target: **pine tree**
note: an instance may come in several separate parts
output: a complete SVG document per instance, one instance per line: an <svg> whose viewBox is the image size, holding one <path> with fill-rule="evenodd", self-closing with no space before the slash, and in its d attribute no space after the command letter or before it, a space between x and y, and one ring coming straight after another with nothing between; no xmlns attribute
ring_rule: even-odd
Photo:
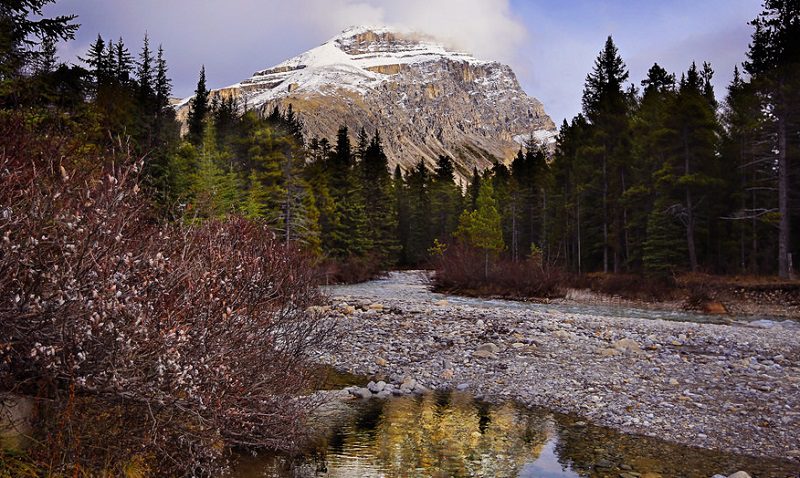
<svg viewBox="0 0 800 478"><path fill-rule="evenodd" d="M484 253L484 278L488 278L490 256L501 252L505 247L503 239L501 219L497 202L494 198L494 191L491 181L484 181L481 186L477 202L477 208L473 211L464 211L460 219L457 235L473 247L480 250Z"/></svg>
<svg viewBox="0 0 800 478"><path fill-rule="evenodd" d="M602 233L603 271L608 273L612 259L615 272L619 269L623 251L624 211L619 210L616 200L624 189L625 175L624 163L629 154L628 147L628 125L629 99L623 90L623 84L628 78L628 72L610 35L603 49L597 57L593 71L587 76L582 102L584 112L591 125L592 140L587 150L595 159L600 170L597 183L593 189L599 191L600 214Z"/></svg>
<svg viewBox="0 0 800 478"><path fill-rule="evenodd" d="M152 54L149 43L149 36L145 34L143 42L143 46L136 64L137 68L138 102L148 110L154 109L155 104L151 105L154 94L153 61Z"/></svg>
<svg viewBox="0 0 800 478"><path fill-rule="evenodd" d="M686 241L682 232L680 224L673 214L675 209L671 207L670 201L661 194L656 200L647 220L647 237L643 247L643 262L645 271L652 276L662 278L668 277L681 267L686 261Z"/></svg>
<svg viewBox="0 0 800 478"><path fill-rule="evenodd" d="M191 198L187 211L189 218L195 221L214 218L221 218L236 211L240 206L241 185L239 184L238 175L227 165L224 157L217 149L213 125L208 125L204 134L196 170L192 176L190 192Z"/></svg>
<svg viewBox="0 0 800 478"><path fill-rule="evenodd" d="M433 235L435 239L444 244L449 243L453 234L457 228L459 217L463 208L461 191L455 183L455 168L452 160L449 156L440 155L437 160L437 164L433 173L430 190L431 204L430 214L433 219Z"/></svg>
<svg viewBox="0 0 800 478"><path fill-rule="evenodd" d="M94 79L96 89L110 77L110 69L107 61L106 48L105 42L99 34L96 40L90 47L85 58L80 58L82 62L86 63Z"/></svg>
<svg viewBox="0 0 800 478"><path fill-rule="evenodd" d="M156 69L155 82L154 86L157 108L159 115L164 116L165 111L171 110L169 101L170 99L172 86L170 78L168 76L168 70L166 61L164 57L164 53L162 45L159 45L156 62Z"/></svg>
<svg viewBox="0 0 800 478"><path fill-rule="evenodd" d="M428 250L433 243L432 224L430 212L431 207L430 188L430 175L423 161L421 159L417 164L408 174L406 180L407 184L408 216L408 239L405 254L409 263L416 265L422 263L428 257Z"/></svg>
<svg viewBox="0 0 800 478"><path fill-rule="evenodd" d="M194 97L190 102L190 108L187 119L189 140L195 144L199 144L202 140L205 127L206 119L208 115L210 106L209 101L209 92L206 85L206 76L204 64L200 69L200 74Z"/></svg>
<svg viewBox="0 0 800 478"><path fill-rule="evenodd" d="M347 128L343 126L338 130L336 147L328 157L330 183L329 187L334 200L338 222L331 232L332 254L340 258L346 258L351 256L364 257L372 248L371 238L367 234L367 227L366 205L357 172L355 168L355 163Z"/></svg>
<svg viewBox="0 0 800 478"><path fill-rule="evenodd" d="M708 95L710 78L703 79L694 62L681 80L677 96L672 104L667 123L668 138L673 147L667 159L667 165L658 173L661 185L673 188L673 193L681 195L682 207L680 217L686 228L687 249L691 271L696 271L699 266L699 255L696 244L699 221L703 214L700 209L705 203L704 197L709 196L718 183L713 172L716 155L716 142L719 128L714 108L715 104L710 102Z"/></svg>
<svg viewBox="0 0 800 478"><path fill-rule="evenodd" d="M800 3L793 0L764 0L762 13L750 23L755 28L745 64L745 70L749 73L762 101L762 108L769 111L772 119L771 126L774 136L775 165L777 173L778 199L778 273L783 278L789 278L792 267L790 256L792 247L790 190L791 186L790 177L798 156L800 115L797 106L800 102L800 30Z"/></svg>
<svg viewBox="0 0 800 478"><path fill-rule="evenodd" d="M66 40L73 39L78 26L72 22L77 18L73 15L50 18L33 18L43 14L43 8L55 0L17 0L0 2L0 107L6 103L13 105L12 97L16 89L14 84L20 77L24 67L35 63L40 54L34 47L40 42L45 41Z"/></svg>
<svg viewBox="0 0 800 478"><path fill-rule="evenodd" d="M396 233L400 247L400 253L399 262L403 265L411 265L409 253L410 223L410 212L408 187L399 164L395 168L393 178L394 207L397 212Z"/></svg>
<svg viewBox="0 0 800 478"><path fill-rule="evenodd" d="M125 45L122 37L120 37L114 47L114 77L117 82L126 86L131 80L131 74L133 71L133 60L128 49Z"/></svg>
<svg viewBox="0 0 800 478"><path fill-rule="evenodd" d="M672 145L667 126L667 122L672 104L675 100L675 76L669 73L658 64L654 64L649 70L647 77L640 83L643 87L643 95L631 119L631 129L633 136L630 161L628 170L630 181L622 195L621 199L628 213L627 230L629 241L628 267L640 271L643 266L643 246L647 236L647 229L656 193L655 174L668 159Z"/></svg>
<svg viewBox="0 0 800 478"><path fill-rule="evenodd" d="M474 210L477 206L477 200L480 189L481 183L481 176L476 167L474 167L470 183L468 186L467 194L469 201L469 205L470 209Z"/></svg>
<svg viewBox="0 0 800 478"><path fill-rule="evenodd" d="M359 138L359 148L357 152L361 156L360 164L362 184L361 186L363 197L369 200L370 207L366 208L366 234L372 241L372 254L377 257L381 257L384 265L390 265L396 262L396 257L399 247L396 235L396 211L393 206L392 195L392 180L388 167L388 159L385 155L379 133L376 131L372 139L365 146L361 143L366 141L360 133Z"/></svg>
<svg viewBox="0 0 800 478"><path fill-rule="evenodd" d="M37 63L37 73L42 74L47 74L52 73L56 70L58 63L56 40L52 37L45 37L41 43L41 51Z"/></svg>

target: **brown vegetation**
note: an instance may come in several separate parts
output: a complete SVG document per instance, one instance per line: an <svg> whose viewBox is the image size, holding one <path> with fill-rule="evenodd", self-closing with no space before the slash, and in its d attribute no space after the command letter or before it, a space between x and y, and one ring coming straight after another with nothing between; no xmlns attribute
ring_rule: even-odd
<svg viewBox="0 0 800 478"><path fill-rule="evenodd" d="M506 258L501 258L490 261L487 274L484 251L457 243L448 248L438 262L434 282L437 290L473 295L510 297L515 298L550 298L562 295L561 288L566 277L557 269L549 267L534 259L516 262Z"/></svg>
<svg viewBox="0 0 800 478"><path fill-rule="evenodd" d="M83 475L102 470L119 477L127 466L158 469L158 476L215 474L230 447L292 449L304 433L303 417L314 404L295 398L295 392L308 389L315 376L305 363L305 351L329 338L329 323L308 310L322 301L307 259L291 245L282 245L265 226L238 218L194 226L164 225L155 220L137 180L143 163L130 161L121 145L105 159L80 155L64 146L70 141L29 135L22 123L5 117L0 127L4 140L0 155L0 374L0 392L36 397L41 405L32 457L49 474Z"/></svg>

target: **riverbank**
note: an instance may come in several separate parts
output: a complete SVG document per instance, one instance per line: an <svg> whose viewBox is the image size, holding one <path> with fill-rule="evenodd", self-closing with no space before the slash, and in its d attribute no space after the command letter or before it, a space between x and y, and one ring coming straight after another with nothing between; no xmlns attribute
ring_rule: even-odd
<svg viewBox="0 0 800 478"><path fill-rule="evenodd" d="M423 275L412 273L394 273L387 282L331 290L334 305L328 312L344 330L337 353L322 353L317 359L353 373L374 376L395 384L409 383L429 389L461 389L490 402L513 400L529 405L577 415L624 432L656 437L681 444L755 456L794 461L800 467L800 330L780 327L762 328L566 313L553 310L535 311L505 307L476 307L432 300Z"/></svg>

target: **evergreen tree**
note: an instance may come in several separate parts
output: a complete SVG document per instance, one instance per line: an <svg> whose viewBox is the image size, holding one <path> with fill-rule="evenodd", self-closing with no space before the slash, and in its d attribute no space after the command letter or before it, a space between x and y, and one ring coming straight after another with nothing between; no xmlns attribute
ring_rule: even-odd
<svg viewBox="0 0 800 478"><path fill-rule="evenodd" d="M343 126L338 130L336 149L330 153L328 160L330 177L330 188L334 201L338 221L331 233L331 252L335 257L346 258L351 256L364 257L372 248L371 238L367 234L367 226L366 205L362 190L355 167L355 163L347 128Z"/></svg>
<svg viewBox="0 0 800 478"><path fill-rule="evenodd" d="M468 186L467 194L469 201L469 206L472 211L477 207L477 199L479 194L481 183L481 176L478 171L477 167L474 167L470 183Z"/></svg>
<svg viewBox="0 0 800 478"><path fill-rule="evenodd" d="M143 42L143 46L137 62L138 98L139 103L149 111L156 105L151 105L154 94L154 85L153 58L149 43L149 36L145 34Z"/></svg>
<svg viewBox="0 0 800 478"><path fill-rule="evenodd" d="M624 189L626 171L623 165L629 155L628 130L629 99L623 90L623 84L628 78L628 72L610 35L595 62L594 69L587 77L582 100L584 113L591 124L591 142L587 150L597 164L601 172L593 189L599 193L600 212L599 216L602 232L603 272L609 272L612 259L614 271L618 271L624 251L624 211L621 211L616 200Z"/></svg>
<svg viewBox="0 0 800 478"><path fill-rule="evenodd" d="M128 49L125 45L122 37L120 37L114 47L114 79L120 84L127 85L131 80L131 75L133 71L133 59Z"/></svg>
<svg viewBox="0 0 800 478"><path fill-rule="evenodd" d="M697 271L699 264L697 246L698 216L703 217L702 207L707 203L704 198L709 196L718 183L713 172L716 155L716 142L719 127L714 109L715 104L710 102L707 92L709 79L703 79L694 62L680 82L678 94L672 105L667 124L668 139L673 146L663 168L656 174L662 187L673 188L672 192L680 196L682 204L679 216L685 225L689 264L692 271Z"/></svg>
<svg viewBox="0 0 800 478"><path fill-rule="evenodd" d="M481 186L477 202L477 208L473 211L464 211L460 219L457 236L461 238L468 244L484 253L484 278L488 278L490 256L501 252L505 247L503 239L501 219L497 202L494 198L493 186L491 181L484 181Z"/></svg>
<svg viewBox="0 0 800 478"><path fill-rule="evenodd" d="M450 242L451 238L457 227L459 218L463 208L461 191L455 182L455 168L452 160L449 156L440 155L437 160L437 164L433 173L430 190L430 198L431 206L430 215L432 219L433 231L433 237L441 243L446 244Z"/></svg>
<svg viewBox="0 0 800 478"><path fill-rule="evenodd" d="M423 161L421 159L407 176L408 224L408 239L405 254L410 264L420 264L428 258L428 250L433 243L432 224L430 212L431 208L430 187L430 175Z"/></svg>
<svg viewBox="0 0 800 478"><path fill-rule="evenodd" d="M154 87L157 109L160 116L165 116L165 111L172 111L169 102L172 90L171 80L168 76L168 70L166 61L164 57L163 47L159 45L156 62L156 71Z"/></svg>
<svg viewBox="0 0 800 478"><path fill-rule="evenodd" d="M647 238L643 247L643 262L645 271L651 276L663 278L668 277L682 266L686 261L686 242L681 231L681 225L674 216L670 200L664 196L658 196L647 220Z"/></svg>
<svg viewBox="0 0 800 478"><path fill-rule="evenodd" d="M397 211L396 234L400 247L399 263L403 265L411 265L409 252L410 226L410 215L409 194L407 185L401 169L398 163L395 168L393 176L393 189L395 210Z"/></svg>
<svg viewBox="0 0 800 478"><path fill-rule="evenodd" d="M384 152L379 133L377 131L373 137L366 146L362 146L362 134L359 135L359 149L364 148L360 153L361 157L360 163L362 183L362 193L364 198L368 199L370 205L366 210L366 234L372 241L373 255L380 257L386 266L396 262L396 257L399 247L396 235L396 211L393 206L392 190L392 180L388 167L388 160Z"/></svg>
<svg viewBox="0 0 800 478"><path fill-rule="evenodd" d="M209 96L209 92L206 85L206 80L205 67L202 65L197 86L195 90L195 95L190 102L190 108L187 119L188 129L188 138L195 144L199 144L202 139L206 121L210 109Z"/></svg>
<svg viewBox="0 0 800 478"><path fill-rule="evenodd" d="M33 19L33 15L43 15L43 8L55 0L17 0L0 2L0 106L13 106L18 89L24 67L34 64L42 52L35 49L36 45L45 41L67 40L73 38L78 25L72 23L76 16L60 16L53 18Z"/></svg>
<svg viewBox="0 0 800 478"><path fill-rule="evenodd" d="M241 187L237 175L226 162L224 156L217 149L213 125L208 125L204 134L196 170L192 176L190 192L191 199L187 212L190 219L197 220L216 218L221 218L239 209Z"/></svg>
<svg viewBox="0 0 800 478"><path fill-rule="evenodd" d="M762 101L762 109L770 112L770 126L775 139L772 147L777 174L778 218L778 273L783 278L789 278L791 268L790 257L792 246L791 222L792 218L791 201L791 178L800 148L798 132L800 125L800 114L797 109L800 102L800 2L793 0L764 0L762 13L750 23L755 28L745 64L745 70L749 73Z"/></svg>

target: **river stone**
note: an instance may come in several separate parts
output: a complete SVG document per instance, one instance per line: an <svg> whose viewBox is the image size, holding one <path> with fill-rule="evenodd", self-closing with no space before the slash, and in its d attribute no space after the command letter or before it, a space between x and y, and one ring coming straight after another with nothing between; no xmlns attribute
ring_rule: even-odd
<svg viewBox="0 0 800 478"><path fill-rule="evenodd" d="M743 471L737 471L737 472L733 474L728 476L728 478L751 478L751 477L747 472Z"/></svg>
<svg viewBox="0 0 800 478"><path fill-rule="evenodd" d="M355 313L356 309L354 306L347 305L342 307L342 313L346 315L351 315Z"/></svg>
<svg viewBox="0 0 800 478"><path fill-rule="evenodd" d="M446 300L441 300L434 302L434 305L440 307L444 307L449 305L449 302Z"/></svg>
<svg viewBox="0 0 800 478"><path fill-rule="evenodd" d="M564 330L557 330L553 332L554 336L561 339L568 339L573 335L569 332Z"/></svg>
<svg viewBox="0 0 800 478"><path fill-rule="evenodd" d="M383 367L387 365L387 360L381 357L376 357L375 360L376 365Z"/></svg>
<svg viewBox="0 0 800 478"><path fill-rule="evenodd" d="M372 392L367 388L360 387L350 391L351 394L358 398L367 399L372 397Z"/></svg>
<svg viewBox="0 0 800 478"><path fill-rule="evenodd" d="M448 368L444 370L441 374L441 378L445 380L449 380L453 378L454 376L454 372L453 370Z"/></svg>
<svg viewBox="0 0 800 478"><path fill-rule="evenodd" d="M483 344L478 346L476 350L479 351L486 351L492 354L497 354L500 350L500 348L496 345L492 343L485 343Z"/></svg>
<svg viewBox="0 0 800 478"><path fill-rule="evenodd" d="M630 354L641 354L642 352L640 345L636 341L627 338L623 338L613 343L613 348L622 352Z"/></svg>
<svg viewBox="0 0 800 478"><path fill-rule="evenodd" d="M383 391L386 387L386 382L382 381L378 381L378 382L371 381L367 386L368 389L373 393L378 393Z"/></svg>
<svg viewBox="0 0 800 478"><path fill-rule="evenodd" d="M598 353L603 357L607 357L619 355L621 352L618 350L614 348L605 348Z"/></svg>
<svg viewBox="0 0 800 478"><path fill-rule="evenodd" d="M374 303L368 306L368 308L371 310L381 311L385 308L384 307L382 304L378 303Z"/></svg>
<svg viewBox="0 0 800 478"><path fill-rule="evenodd" d="M488 350L477 350L472 353L472 357L482 359L497 358L496 354L493 353Z"/></svg>

